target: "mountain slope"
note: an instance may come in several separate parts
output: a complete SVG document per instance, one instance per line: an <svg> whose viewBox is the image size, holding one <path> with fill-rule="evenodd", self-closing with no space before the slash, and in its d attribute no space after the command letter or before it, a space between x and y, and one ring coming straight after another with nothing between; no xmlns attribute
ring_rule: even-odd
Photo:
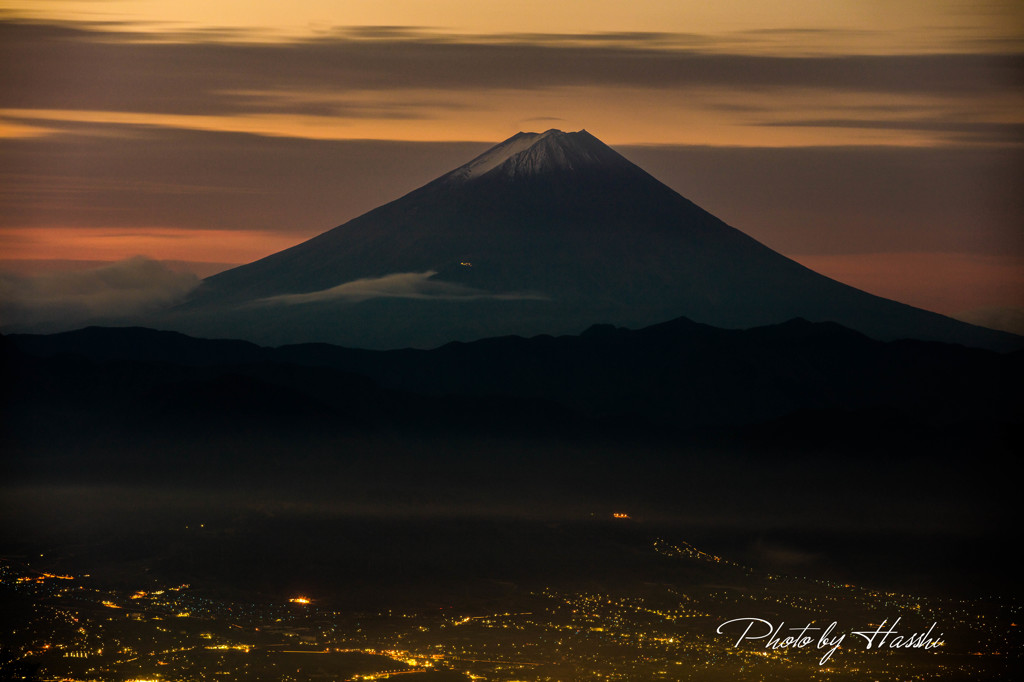
<svg viewBox="0 0 1024 682"><path fill-rule="evenodd" d="M996 348L1015 347L1020 339L982 329L861 292L817 274L776 253L707 213L584 131L569 134L554 130L543 133L520 133L424 187L297 246L209 278L185 305L143 324L209 336L242 338L263 343L322 341L367 348L425 347L492 336L578 333L596 322L638 327L681 316L720 326L745 327L775 323L798 316L814 321L834 320L880 339L912 337Z"/></svg>

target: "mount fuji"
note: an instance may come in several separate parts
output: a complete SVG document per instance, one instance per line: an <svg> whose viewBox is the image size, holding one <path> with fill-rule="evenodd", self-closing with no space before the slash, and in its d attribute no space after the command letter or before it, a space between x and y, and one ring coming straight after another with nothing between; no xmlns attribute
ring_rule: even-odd
<svg viewBox="0 0 1024 682"><path fill-rule="evenodd" d="M431 347L455 340L466 341L500 335L576 334L597 322L638 328L682 316L721 327L747 328L801 317L811 321L834 321L879 339L917 338L999 349L1019 347L1020 339L872 295L818 274L777 253L706 212L586 132L551 131L517 134L462 166L404 196L296 246L208 278L186 302L142 323L201 336L240 338L267 344L322 342L365 348Z"/></svg>

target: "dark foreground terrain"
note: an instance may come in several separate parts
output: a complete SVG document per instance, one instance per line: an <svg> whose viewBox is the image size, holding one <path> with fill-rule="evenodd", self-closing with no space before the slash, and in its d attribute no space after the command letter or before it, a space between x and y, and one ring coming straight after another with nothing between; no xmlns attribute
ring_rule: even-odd
<svg viewBox="0 0 1024 682"><path fill-rule="evenodd" d="M742 332L678 321L635 332L598 327L579 337L492 340L425 351L373 353L326 346L271 348L140 330L86 330L65 335L1 337L5 382L0 588L0 679L91 680L306 680L327 679L514 680L1011 679L1021 668L1016 459L1020 448L1021 356L918 342L879 343L834 325L792 323Z"/></svg>

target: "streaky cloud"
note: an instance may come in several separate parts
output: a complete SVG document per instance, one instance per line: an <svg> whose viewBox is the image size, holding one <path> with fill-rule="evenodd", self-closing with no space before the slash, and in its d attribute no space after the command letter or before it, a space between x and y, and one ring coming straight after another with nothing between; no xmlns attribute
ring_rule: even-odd
<svg viewBox="0 0 1024 682"><path fill-rule="evenodd" d="M338 92L525 90L582 86L661 88L794 88L838 92L913 93L955 98L1002 92L1020 83L1024 56L1013 50L983 53L871 54L845 53L795 57L786 53L752 54L689 35L664 48L664 34L624 34L617 36L542 36L462 37L395 29L345 33L289 43L213 42L144 42L129 33L8 21L0 19L0 92L0 107L11 109L101 110L206 115L302 110L302 106L337 106L345 116L367 116L366 103L337 97ZM237 93L268 93L261 101ZM309 103L295 97L296 93L311 95ZM336 98L323 103L323 94L334 94ZM409 115L399 106L396 115Z"/></svg>
<svg viewBox="0 0 1024 682"><path fill-rule="evenodd" d="M1000 122L927 119L921 120L902 120L894 118L890 120L870 119L825 119L766 121L756 124L765 127L809 127L920 131L946 133L951 137L982 138L998 142L1011 143L1024 141L1024 122Z"/></svg>
<svg viewBox="0 0 1024 682"><path fill-rule="evenodd" d="M248 306L272 305L294 305L334 301L341 301L355 303L371 299L386 298L457 301L490 300L547 300L547 296L534 292L517 292L493 293L456 283L435 280L436 271L395 273L376 278L364 278L351 281L326 289L307 293L278 295L261 299L248 304Z"/></svg>

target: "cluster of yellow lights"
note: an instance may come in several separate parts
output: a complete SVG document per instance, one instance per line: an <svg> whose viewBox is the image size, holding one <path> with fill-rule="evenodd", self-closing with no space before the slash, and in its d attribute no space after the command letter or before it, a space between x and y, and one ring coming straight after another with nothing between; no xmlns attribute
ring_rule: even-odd
<svg viewBox="0 0 1024 682"><path fill-rule="evenodd" d="M308 604L312 602L309 598L302 596L291 598L288 601L292 603L301 604Z"/></svg>
<svg viewBox="0 0 1024 682"><path fill-rule="evenodd" d="M252 645L244 644L232 645L222 644L220 645L208 646L204 649L211 650L236 650L248 653L253 649Z"/></svg>
<svg viewBox="0 0 1024 682"><path fill-rule="evenodd" d="M73 580L73 576L65 576L46 573L42 573L35 577L26 576L18 578L16 582L22 583L27 582L32 582L41 583L48 579Z"/></svg>
<svg viewBox="0 0 1024 682"><path fill-rule="evenodd" d="M620 512L616 512L612 514L613 518L618 519L629 519L631 518L629 514L627 513Z"/></svg>

